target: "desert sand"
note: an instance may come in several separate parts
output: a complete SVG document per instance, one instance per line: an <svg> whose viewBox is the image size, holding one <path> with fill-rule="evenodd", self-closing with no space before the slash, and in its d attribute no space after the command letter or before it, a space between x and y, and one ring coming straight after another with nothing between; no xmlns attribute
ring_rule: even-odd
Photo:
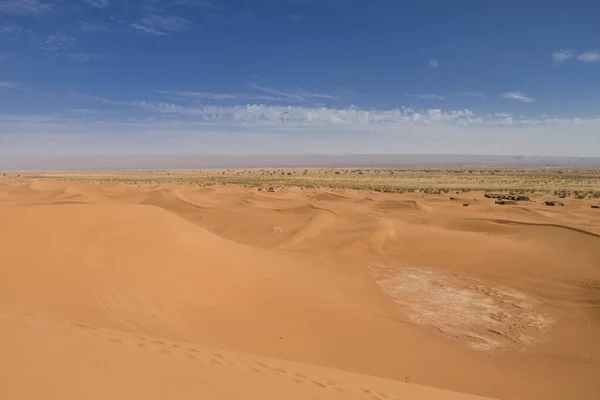
<svg viewBox="0 0 600 400"><path fill-rule="evenodd" d="M541 198L515 205L498 205L476 192L449 195L395 194L366 191L286 188L273 193L242 186L159 183L128 184L120 182L0 178L0 399L326 399L598 399L600 385L600 210L590 208L593 200L566 199L564 207L545 207Z"/></svg>

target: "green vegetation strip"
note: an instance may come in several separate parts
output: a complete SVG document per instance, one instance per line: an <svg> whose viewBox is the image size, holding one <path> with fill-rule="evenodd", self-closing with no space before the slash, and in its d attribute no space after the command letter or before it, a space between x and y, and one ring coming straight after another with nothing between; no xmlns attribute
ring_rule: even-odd
<svg viewBox="0 0 600 400"><path fill-rule="evenodd" d="M434 194L478 191L533 195L537 196L550 195L559 197L592 198L600 198L600 171L565 171L463 170L419 170L363 169L245 169L230 169L226 170L163 170L141 171L96 171L17 173L4 175L14 179L25 178L29 179L50 180L54 179L78 181L119 182L130 184L173 183L206 186L217 184L234 184L259 188L270 187L288 187L369 190L392 193L419 192Z"/></svg>

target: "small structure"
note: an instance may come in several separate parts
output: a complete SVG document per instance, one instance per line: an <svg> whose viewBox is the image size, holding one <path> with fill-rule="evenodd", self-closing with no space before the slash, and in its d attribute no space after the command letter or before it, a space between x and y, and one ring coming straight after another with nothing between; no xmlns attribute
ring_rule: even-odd
<svg viewBox="0 0 600 400"><path fill-rule="evenodd" d="M564 206L564 203L562 201L556 200L548 200L550 201L545 201L543 204L547 206Z"/></svg>
<svg viewBox="0 0 600 400"><path fill-rule="evenodd" d="M487 193L483 195L487 198L492 198L505 200L516 201L533 201L533 199L527 196L521 195L507 195L501 194Z"/></svg>
<svg viewBox="0 0 600 400"><path fill-rule="evenodd" d="M274 187L270 187L265 191L270 192L276 192L276 189Z"/></svg>
<svg viewBox="0 0 600 400"><path fill-rule="evenodd" d="M501 205L516 205L518 204L516 200L506 199L500 199L495 202L495 203Z"/></svg>
<svg viewBox="0 0 600 400"><path fill-rule="evenodd" d="M529 197L521 195L519 196L517 196L516 200L519 201L526 201L530 202L534 200L533 199Z"/></svg>
<svg viewBox="0 0 600 400"><path fill-rule="evenodd" d="M600 205L591 205L591 208L600 209Z"/></svg>

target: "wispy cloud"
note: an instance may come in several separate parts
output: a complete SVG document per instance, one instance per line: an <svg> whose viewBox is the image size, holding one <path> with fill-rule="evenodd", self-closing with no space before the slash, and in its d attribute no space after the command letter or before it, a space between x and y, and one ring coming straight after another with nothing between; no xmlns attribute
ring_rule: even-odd
<svg viewBox="0 0 600 400"><path fill-rule="evenodd" d="M183 97L204 99L217 100L243 100L247 99L247 96L238 94L223 94L203 92L181 92L177 94Z"/></svg>
<svg viewBox="0 0 600 400"><path fill-rule="evenodd" d="M273 104L284 104L285 106L298 104L323 106L324 104L333 100L339 100L339 97L331 94L313 92L297 87L292 90L283 90L277 89L267 86L255 84L249 84L251 91L240 93L217 93L198 91L156 91L155 93L164 95L166 99L178 101L186 100L201 104L212 101L214 102L232 104L238 104L242 102Z"/></svg>
<svg viewBox="0 0 600 400"><path fill-rule="evenodd" d="M0 53L0 60L7 60L14 57L14 54L12 53Z"/></svg>
<svg viewBox="0 0 600 400"><path fill-rule="evenodd" d="M276 101L284 100L286 98L273 96L238 93L211 93L207 92L185 91L178 92L176 91L157 91L156 93L162 94L168 97L173 98L204 99L220 101L241 101L253 100Z"/></svg>
<svg viewBox="0 0 600 400"><path fill-rule="evenodd" d="M68 55L68 61L71 62L81 62L83 63L88 62L94 60L102 60L107 58L108 57L104 54L86 53L81 52L79 53L73 53Z"/></svg>
<svg viewBox="0 0 600 400"><path fill-rule="evenodd" d="M589 63L596 62L600 61L600 52L591 51L589 52L585 52L578 55L577 58L580 61Z"/></svg>
<svg viewBox="0 0 600 400"><path fill-rule="evenodd" d="M282 98L293 99L300 101L306 101L310 99L337 100L339 97L334 95L319 93L313 93L297 87L294 91L284 91L276 89L266 86L256 84L252 84L249 86L258 91L280 97Z"/></svg>
<svg viewBox="0 0 600 400"><path fill-rule="evenodd" d="M6 39L15 39L24 32L26 31L20 27L16 25L11 25L7 24L5 25L0 25L0 35Z"/></svg>
<svg viewBox="0 0 600 400"><path fill-rule="evenodd" d="M54 51L64 50L72 46L78 42L72 37L68 35L60 34L48 35L46 36L37 34L31 37L31 44L41 50Z"/></svg>
<svg viewBox="0 0 600 400"><path fill-rule="evenodd" d="M94 115L101 114L101 111L95 109L75 108L70 108L62 110L68 113L72 113L84 115Z"/></svg>
<svg viewBox="0 0 600 400"><path fill-rule="evenodd" d="M507 92L502 94L502 97L508 99L515 100L527 103L530 103L535 101L535 99L521 92Z"/></svg>
<svg viewBox="0 0 600 400"><path fill-rule="evenodd" d="M444 96L437 95L433 94L405 94L405 96L410 97L426 100L444 100Z"/></svg>
<svg viewBox="0 0 600 400"><path fill-rule="evenodd" d="M584 52L577 54L573 51L563 49L552 53L553 61L557 64L561 64L570 59L575 59L582 62L591 63L600 61L600 52L596 51L590 51Z"/></svg>
<svg viewBox="0 0 600 400"><path fill-rule="evenodd" d="M0 81L0 88L4 88L13 89L17 87L18 86L16 83L9 81Z"/></svg>
<svg viewBox="0 0 600 400"><path fill-rule="evenodd" d="M79 28L82 32L87 33L101 33L106 32L108 31L108 27L102 23L90 22L82 20L78 21Z"/></svg>
<svg viewBox="0 0 600 400"><path fill-rule="evenodd" d="M438 68L440 64L438 60L436 59L433 59L429 60L429 66L432 68Z"/></svg>
<svg viewBox="0 0 600 400"><path fill-rule="evenodd" d="M71 36L63 34L51 34L49 35L23 28L17 25L8 25L6 26L0 26L0 35L4 36L6 39L16 41L23 41L35 48L48 51L58 51L66 49L78 42Z"/></svg>
<svg viewBox="0 0 600 400"><path fill-rule="evenodd" d="M218 3L211 0L174 0L176 1L169 0L165 0L168 2L172 2L172 4L182 6L194 7L206 9L219 9L222 7Z"/></svg>
<svg viewBox="0 0 600 400"><path fill-rule="evenodd" d="M562 49L551 54L552 58L555 63L560 64L573 57L574 56L574 52L570 50Z"/></svg>
<svg viewBox="0 0 600 400"><path fill-rule="evenodd" d="M156 14L150 14L136 20L136 21L130 24L130 27L135 31L139 33L151 36L161 36L184 32L192 28L188 20L178 16L163 16Z"/></svg>
<svg viewBox="0 0 600 400"><path fill-rule="evenodd" d="M108 0L81 0L85 3L91 7L100 9L108 7L110 5L110 1Z"/></svg>
<svg viewBox="0 0 600 400"><path fill-rule="evenodd" d="M3 0L0 3L0 13L13 14L17 15L22 14L31 14L42 13L46 12L51 11L53 7L51 4L44 2L40 0Z"/></svg>
<svg viewBox="0 0 600 400"><path fill-rule="evenodd" d="M318 93L313 93L302 89L298 89L295 94L298 95L302 98L306 98L307 99L311 98L329 100L337 100L340 98L337 96L328 94Z"/></svg>

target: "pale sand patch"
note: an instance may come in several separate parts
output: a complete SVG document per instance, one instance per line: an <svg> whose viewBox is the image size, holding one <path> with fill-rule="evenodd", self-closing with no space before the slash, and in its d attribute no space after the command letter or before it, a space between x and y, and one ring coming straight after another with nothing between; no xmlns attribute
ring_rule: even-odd
<svg viewBox="0 0 600 400"><path fill-rule="evenodd" d="M521 292L505 287L487 287L475 278L451 276L437 271L405 266L393 268L377 265L371 269L382 289L393 298L395 302L403 307L410 318L417 323L434 327L446 336L466 342L471 347L478 350L487 350L510 347L523 347L532 341L541 341L547 339L553 322L552 318L536 309L538 302Z"/></svg>

